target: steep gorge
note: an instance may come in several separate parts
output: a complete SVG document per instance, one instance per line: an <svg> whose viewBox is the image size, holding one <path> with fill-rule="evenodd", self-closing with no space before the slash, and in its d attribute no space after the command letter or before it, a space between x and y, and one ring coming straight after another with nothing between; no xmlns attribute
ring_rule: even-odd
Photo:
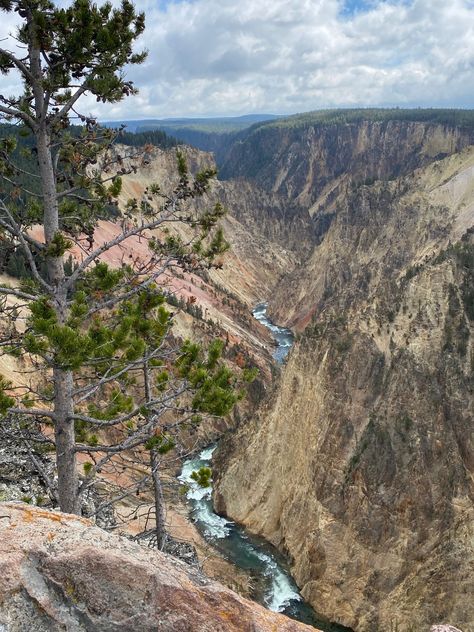
<svg viewBox="0 0 474 632"><path fill-rule="evenodd" d="M317 200L325 186L344 175L359 182L378 179L388 180L403 175L438 158L460 151L474 141L474 129L447 123L391 118L384 120L372 120L368 117L353 121L349 116L347 122L323 122L309 115L300 119L296 117L270 123L259 124L250 129L242 140L233 145L220 170L221 179L242 178L257 183L263 188L283 195L286 199L296 201L306 209L310 208Z"/></svg>
<svg viewBox="0 0 474 632"><path fill-rule="evenodd" d="M249 413L266 391L260 388L251 406L231 422L239 428L223 440L216 462L216 508L269 540L287 554L304 597L323 615L359 631L376 632L398 625L401 632L448 619L467 632L474 618L470 596L474 589L473 516L473 331L474 309L473 283L474 167L473 133L469 128L407 120L367 121L290 127L273 124L257 127L235 145L205 203L222 202L230 209L224 227L232 248L221 270L211 272L208 279L192 275L170 280L170 288L218 323L221 335L244 346L265 364L265 334L250 317L250 307L268 297L273 319L302 333L287 363L256 416ZM144 196L147 185L156 180L166 188L174 169L174 151L152 150L136 174L124 178L123 203L131 195ZM176 319L177 335L206 338L205 325L184 314ZM191 171L212 163L212 156L185 148ZM116 256L146 256L146 244L134 244ZM103 223L101 240L114 230L113 222Z"/></svg>
<svg viewBox="0 0 474 632"><path fill-rule="evenodd" d="M294 219L308 227L305 238L317 244L324 235L337 211L341 197L345 197L347 187L382 180L391 180L438 159L459 151L474 142L474 127L456 125L454 116L447 117L443 123L431 120L428 112L426 121L420 120L405 118L407 111L402 111L403 115L390 117L382 111L378 111L381 120L364 117L363 113L349 110L347 115L342 112L347 121L338 122L337 113L328 121L321 120L317 113L292 117L281 121L260 124L251 128L230 149L220 168L220 177L225 180L249 182L286 202L287 207L292 209L287 218L286 231L292 234Z"/></svg>
<svg viewBox="0 0 474 632"><path fill-rule="evenodd" d="M293 572L305 598L322 614L358 631L377 632L399 624L399 630L418 630L444 619L468 631L474 620L474 533L473 332L474 310L474 151L470 134L436 125L395 122L391 125L360 124L356 136L344 125L330 155L349 156L340 171L311 149L322 142L314 131L280 132L282 142L267 149L276 159L248 168L260 184L301 204L314 219L330 211L332 217L315 240L315 248L304 264L283 279L270 301L273 317L302 331L280 379L256 416L223 441L216 462L219 474L214 498L218 510L270 540L291 558ZM337 190L331 200L324 193L338 179ZM271 125L270 138L278 133ZM244 157L244 146L235 149Z"/></svg>

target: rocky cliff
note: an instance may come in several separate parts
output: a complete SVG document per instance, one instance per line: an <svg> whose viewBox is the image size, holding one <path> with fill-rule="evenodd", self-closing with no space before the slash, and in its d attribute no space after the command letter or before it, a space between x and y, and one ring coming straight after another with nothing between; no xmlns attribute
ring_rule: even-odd
<svg viewBox="0 0 474 632"><path fill-rule="evenodd" d="M291 228L292 210L277 196L267 193L251 183L222 182L216 179L211 184L209 191L200 199L196 199L194 203L201 207L210 207L218 201L228 210L223 222L225 235L231 246L230 252L226 254L221 271L212 271L210 276L235 293L250 306L273 288L282 275L290 270L298 260L294 252L301 244L301 238L293 237L296 228ZM178 183L178 175L175 149L163 150L150 147L135 172L123 176L123 184L119 205L124 207L129 198L146 199L146 190L152 183L158 183L162 192L167 192ZM215 168L215 163L212 155L190 147L181 147L191 174L206 168ZM309 226L301 221L297 234L306 234ZM140 148L136 154L143 153ZM310 241L302 239L309 245Z"/></svg>
<svg viewBox="0 0 474 632"><path fill-rule="evenodd" d="M347 186L397 178L433 161L461 150L474 142L474 128L473 124L456 125L456 112L447 111L444 117L437 117L434 111L423 111L418 117L416 111L394 111L374 110L371 117L363 112L349 110L323 114L317 112L257 125L244 133L239 141L234 143L221 167L220 175L222 179L251 183L282 201L286 201L288 209L287 235L294 235L296 222L307 227L305 232L298 230L303 257L306 253L304 246L308 240L315 244L321 240L338 210L341 197L345 197Z"/></svg>
<svg viewBox="0 0 474 632"><path fill-rule="evenodd" d="M5 632L130 632L134 631L149 632L268 632L277 630L287 632L308 632L314 628L293 621L244 599L172 557L146 549L122 537L111 535L92 525L90 521L73 516L14 503L0 503L0 631Z"/></svg>
<svg viewBox="0 0 474 632"><path fill-rule="evenodd" d="M310 114L305 117L267 123L251 128L241 141L234 144L221 170L222 179L241 178L257 183L266 190L276 192L308 209L314 204L329 183L332 188L339 177L348 176L360 183L368 180L389 179L406 174L434 159L460 151L474 141L474 130L469 127L461 127L451 123L441 123L428 120L422 121L394 116L385 120L375 120L363 116L355 120L348 116L347 121L319 121L317 114L312 118Z"/></svg>
<svg viewBox="0 0 474 632"><path fill-rule="evenodd" d="M392 181L348 187L329 228L305 265L284 281L273 298L273 313L305 330L290 355L280 381L258 416L223 442L217 463L220 472L215 495L217 509L266 537L290 557L293 572L305 598L325 617L364 632L422 630L443 619L469 631L474 621L474 449L474 183L474 151L472 147ZM407 138L393 134L379 142L398 152ZM384 165L394 164L378 155L379 175L388 176ZM431 157L447 148L433 141ZM436 129L426 129L419 138L436 137ZM391 174L411 166L402 159Z"/></svg>

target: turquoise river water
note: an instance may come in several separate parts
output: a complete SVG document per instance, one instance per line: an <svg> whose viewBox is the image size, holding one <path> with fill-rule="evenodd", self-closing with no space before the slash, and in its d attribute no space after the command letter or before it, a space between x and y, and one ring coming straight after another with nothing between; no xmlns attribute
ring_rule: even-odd
<svg viewBox="0 0 474 632"><path fill-rule="evenodd" d="M249 533L241 526L215 513L212 502L212 488L200 488L191 477L192 472L202 467L211 467L212 454L216 447L212 445L184 463L179 479L188 485L187 497L191 506L191 516L202 536L229 561L249 573L253 580L254 590L253 599L271 610L283 613L290 617L318 628L324 632L351 632L347 628L322 620L302 598L296 584L290 575L287 564L279 552L266 541ZM275 349L273 356L277 363L282 364L291 348L294 340L293 333L288 329L276 326L266 317L267 303L260 303L253 311L254 317L271 331L275 342Z"/></svg>

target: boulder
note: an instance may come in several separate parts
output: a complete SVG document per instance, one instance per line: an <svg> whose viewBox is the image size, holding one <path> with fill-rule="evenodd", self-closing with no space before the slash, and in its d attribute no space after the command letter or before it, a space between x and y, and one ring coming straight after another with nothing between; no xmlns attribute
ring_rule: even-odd
<svg viewBox="0 0 474 632"><path fill-rule="evenodd" d="M0 502L0 632L191 632L314 632L314 628L294 621L245 599L173 557L143 547L123 537L108 533L93 525L89 520L24 504Z"/></svg>

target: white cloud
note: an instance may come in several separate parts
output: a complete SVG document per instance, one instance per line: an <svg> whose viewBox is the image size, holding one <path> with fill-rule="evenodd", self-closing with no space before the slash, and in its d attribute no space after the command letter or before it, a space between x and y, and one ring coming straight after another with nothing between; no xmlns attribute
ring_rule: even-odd
<svg viewBox="0 0 474 632"><path fill-rule="evenodd" d="M472 0L395 0L365 1L365 11L343 13L343 0L196 0L157 5L156 0L136 0L137 7L147 11L147 29L141 43L151 51L143 67L130 69L129 74L140 89L140 95L113 106L97 106L93 100L84 103L85 108L108 118L132 118L273 112L278 113L302 111L325 107L363 105L394 105L473 106L474 87L474 8Z"/></svg>

